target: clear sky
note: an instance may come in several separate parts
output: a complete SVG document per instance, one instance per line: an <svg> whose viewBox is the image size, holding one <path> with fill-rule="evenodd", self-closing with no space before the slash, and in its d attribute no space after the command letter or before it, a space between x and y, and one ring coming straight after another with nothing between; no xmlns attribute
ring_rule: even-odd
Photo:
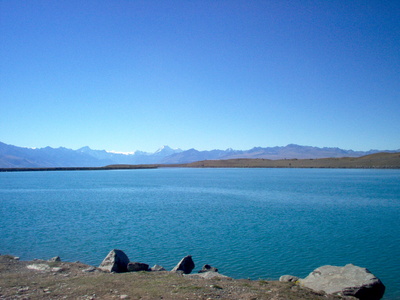
<svg viewBox="0 0 400 300"><path fill-rule="evenodd" d="M257 146L283 146L290 143L322 147L336 147L359 150L400 148L400 1L284 1L218 0L170 1L84 0L14 1L0 0L0 142L27 147L62 146L75 149L88 145L92 148L125 152L139 150L153 152L164 144L175 148L204 150L232 148L245 150Z"/></svg>

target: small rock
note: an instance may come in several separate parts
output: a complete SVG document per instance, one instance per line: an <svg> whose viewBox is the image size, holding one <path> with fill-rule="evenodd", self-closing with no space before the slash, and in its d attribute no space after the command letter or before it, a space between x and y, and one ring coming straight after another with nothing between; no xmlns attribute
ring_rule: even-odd
<svg viewBox="0 0 400 300"><path fill-rule="evenodd" d="M4 257L5 258L11 260L19 260L20 258L19 257L7 254L3 255ZM1 253L0 256L2 256Z"/></svg>
<svg viewBox="0 0 400 300"><path fill-rule="evenodd" d="M189 255L185 257L170 271L173 272L181 271L185 274L190 274L193 269L194 269L195 265L192 259L192 257L193 256Z"/></svg>
<svg viewBox="0 0 400 300"><path fill-rule="evenodd" d="M295 292L298 292L300 289L298 285L295 285L291 287L291 290Z"/></svg>
<svg viewBox="0 0 400 300"><path fill-rule="evenodd" d="M100 265L99 268L100 269L104 271L120 273L125 272L127 272L127 266L129 262L129 259L125 253L122 250L112 249Z"/></svg>
<svg viewBox="0 0 400 300"><path fill-rule="evenodd" d="M218 272L218 269L207 264L205 265L204 265L200 271L197 273L212 272Z"/></svg>
<svg viewBox="0 0 400 300"><path fill-rule="evenodd" d="M147 271L149 271L149 265L144 263L136 262L129 262L127 266L128 273L129 272Z"/></svg>
<svg viewBox="0 0 400 300"><path fill-rule="evenodd" d="M18 293L20 293L27 292L29 289L29 287L23 287L19 289L18 288Z"/></svg>
<svg viewBox="0 0 400 300"><path fill-rule="evenodd" d="M215 284L209 286L212 288L219 289L223 289L221 286L217 285L213 285Z"/></svg>
<svg viewBox="0 0 400 300"><path fill-rule="evenodd" d="M151 271L165 271L167 270L163 267L159 265L154 265L151 269Z"/></svg>
<svg viewBox="0 0 400 300"><path fill-rule="evenodd" d="M82 272L93 272L97 270L97 268L93 267L88 267L90 268L83 269Z"/></svg>
<svg viewBox="0 0 400 300"><path fill-rule="evenodd" d="M48 261L51 262L60 262L61 260L62 259L58 256L52 258Z"/></svg>
<svg viewBox="0 0 400 300"><path fill-rule="evenodd" d="M185 275L185 277L194 278L202 278L207 279L220 278L224 278L228 279L230 277L221 274L217 272L210 271L208 272L199 273L195 274L191 274Z"/></svg>
<svg viewBox="0 0 400 300"><path fill-rule="evenodd" d="M50 267L46 264L31 264L33 265L28 265L27 268L30 269L40 271L49 271L50 269Z"/></svg>
<svg viewBox="0 0 400 300"><path fill-rule="evenodd" d="M120 299L128 299L129 297L130 296L123 294L125 295L120 295Z"/></svg>
<svg viewBox="0 0 400 300"><path fill-rule="evenodd" d="M61 272L62 270L62 268L60 267L55 267L51 268L51 271L54 272Z"/></svg>
<svg viewBox="0 0 400 300"><path fill-rule="evenodd" d="M279 280L281 282L295 282L299 280L300 278L296 276L288 275L284 275L280 277Z"/></svg>
<svg viewBox="0 0 400 300"><path fill-rule="evenodd" d="M185 274L184 271L180 270L176 271L173 272L180 276L188 275L190 274Z"/></svg>

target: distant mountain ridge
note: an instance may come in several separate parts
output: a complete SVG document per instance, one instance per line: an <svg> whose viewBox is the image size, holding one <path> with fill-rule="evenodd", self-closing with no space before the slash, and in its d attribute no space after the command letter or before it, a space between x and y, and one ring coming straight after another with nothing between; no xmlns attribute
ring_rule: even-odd
<svg viewBox="0 0 400 300"><path fill-rule="evenodd" d="M54 148L48 147L36 149L13 146L0 142L0 168L25 168L48 167L98 167L117 164L175 164L188 163L205 160L216 160L242 158L289 159L295 158L300 159L332 158L345 157L357 157L380 152L400 152L400 149L396 150L378 150L360 151L346 150L338 148L326 147L323 148L290 144L286 146L266 147L257 147L247 150L232 150L234 149L219 150L199 151L195 149L184 150L178 149L173 149L168 146L164 146L153 153L138 151L130 153L120 153L103 150L94 150L87 146L74 150L62 147L58 148Z"/></svg>

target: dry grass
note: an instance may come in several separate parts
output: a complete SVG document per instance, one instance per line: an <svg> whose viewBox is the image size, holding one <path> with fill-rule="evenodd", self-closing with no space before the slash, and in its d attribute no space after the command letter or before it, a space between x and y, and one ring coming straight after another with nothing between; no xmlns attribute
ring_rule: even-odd
<svg viewBox="0 0 400 300"><path fill-rule="evenodd" d="M26 262L14 260L12 257L0 256L0 299L168 299L249 299L273 299L277 300L290 299L294 300L305 299L344 299L339 297L322 295L300 287L292 283L286 283L275 281L266 281L236 280L229 278L220 278L208 279L188 277L176 273L166 272L142 272L117 274L98 271L90 272L82 272L90 266L79 263L73 263L59 262L55 264L42 261ZM50 269L46 271L31 270L26 266L39 263L49 265Z"/></svg>

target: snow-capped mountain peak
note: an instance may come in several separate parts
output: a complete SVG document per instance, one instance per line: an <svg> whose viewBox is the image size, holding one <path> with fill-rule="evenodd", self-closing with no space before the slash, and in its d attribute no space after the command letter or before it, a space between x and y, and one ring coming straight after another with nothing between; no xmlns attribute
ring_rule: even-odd
<svg viewBox="0 0 400 300"><path fill-rule="evenodd" d="M182 152L182 150L178 148L179 149L174 149L166 145L164 145L155 152L154 151L154 155L161 156L167 156L176 153Z"/></svg>

